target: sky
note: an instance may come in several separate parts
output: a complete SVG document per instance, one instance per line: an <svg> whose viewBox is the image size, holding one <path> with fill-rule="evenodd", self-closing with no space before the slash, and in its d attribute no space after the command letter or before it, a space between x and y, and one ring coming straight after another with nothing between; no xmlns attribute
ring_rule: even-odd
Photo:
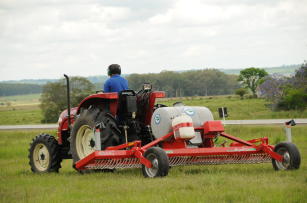
<svg viewBox="0 0 307 203"><path fill-rule="evenodd" d="M115 63L121 64L123 74L138 73L156 73L166 70L176 71L205 68L224 68L270 67L291 64L299 64L307 60L307 0L88 0L0 0L0 80L39 79L61 78L64 73L76 76L107 75L107 65Z"/></svg>

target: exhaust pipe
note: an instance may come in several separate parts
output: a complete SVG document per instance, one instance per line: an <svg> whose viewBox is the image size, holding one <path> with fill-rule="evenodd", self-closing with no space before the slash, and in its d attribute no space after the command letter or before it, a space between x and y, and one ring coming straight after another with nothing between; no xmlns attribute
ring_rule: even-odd
<svg viewBox="0 0 307 203"><path fill-rule="evenodd" d="M69 78L65 73L64 76L66 78L67 94L67 103L68 119L68 130L70 133L71 125L71 119L70 115L71 117L70 106L70 85Z"/></svg>

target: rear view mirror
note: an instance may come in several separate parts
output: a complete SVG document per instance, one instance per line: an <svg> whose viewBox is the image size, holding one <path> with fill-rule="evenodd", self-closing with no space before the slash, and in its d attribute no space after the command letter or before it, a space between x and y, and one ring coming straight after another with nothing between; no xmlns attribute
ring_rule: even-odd
<svg viewBox="0 0 307 203"><path fill-rule="evenodd" d="M143 90L151 90L152 89L152 85L149 83L144 83L143 86Z"/></svg>

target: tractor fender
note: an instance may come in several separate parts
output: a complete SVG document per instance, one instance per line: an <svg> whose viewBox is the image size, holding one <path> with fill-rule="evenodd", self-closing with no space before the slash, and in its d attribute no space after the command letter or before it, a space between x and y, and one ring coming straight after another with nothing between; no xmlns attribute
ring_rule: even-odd
<svg viewBox="0 0 307 203"><path fill-rule="evenodd" d="M96 106L102 109L106 109L112 113L114 115L116 115L118 100L118 93L97 93L99 94L94 94L89 96L82 100L77 109L77 114L80 114L80 110L83 108L87 108L92 105Z"/></svg>

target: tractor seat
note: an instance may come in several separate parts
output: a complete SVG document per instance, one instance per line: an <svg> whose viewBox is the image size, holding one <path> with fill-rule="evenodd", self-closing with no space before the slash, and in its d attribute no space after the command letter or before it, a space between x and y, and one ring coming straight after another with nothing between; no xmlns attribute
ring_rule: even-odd
<svg viewBox="0 0 307 203"><path fill-rule="evenodd" d="M120 118L125 120L133 117L137 111L137 107L136 94L133 90L125 90L119 93L119 100L118 109L117 113Z"/></svg>

